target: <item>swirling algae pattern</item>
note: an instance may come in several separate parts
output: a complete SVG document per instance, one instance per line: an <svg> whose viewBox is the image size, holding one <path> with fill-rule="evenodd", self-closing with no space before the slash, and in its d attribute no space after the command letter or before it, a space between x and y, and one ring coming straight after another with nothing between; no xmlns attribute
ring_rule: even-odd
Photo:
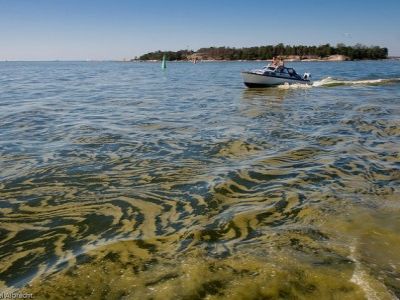
<svg viewBox="0 0 400 300"><path fill-rule="evenodd" d="M322 221L331 210L345 211L345 207L337 208L338 204L349 205L338 196L340 190L345 194L384 195L388 200L395 195L395 188L390 186L400 175L396 168L390 172L376 164L368 164L339 157L335 159L324 157L323 151L313 148L302 148L259 160L249 168L229 172L224 180L205 177L202 165L190 160L182 168L164 163L142 161L136 165L126 159L110 158L111 167L100 175L62 172L66 168L44 169L35 174L36 180L28 179L13 184L13 189L3 185L2 196L8 199L8 209L2 211L2 245L7 245L6 256L2 256L1 271L5 282L16 275L16 271L36 279L29 290L41 295L50 295L55 288L64 296L85 295L93 298L104 297L164 298L168 295L187 299L205 296L212 298L281 297L297 295L323 297L333 292L345 298L362 298L362 292L350 281L355 267L347 246L331 240L329 227ZM246 151L252 153L253 149L244 143L238 148L235 140L215 153L217 157L226 152L233 154L239 149L238 158ZM35 195L42 195L37 201L23 201ZM47 273L46 277L44 286L40 278ZM392 236L397 243L398 236Z"/></svg>
<svg viewBox="0 0 400 300"><path fill-rule="evenodd" d="M20 114L20 139L29 139L23 129L24 119L30 120L35 115L35 134L43 130L51 137L54 148L41 151L11 151L13 144L3 145L0 197L0 288L5 291L17 290L32 293L38 299L364 299L393 299L400 296L400 222L399 216L400 182L399 154L400 126L398 105L381 106L369 103L363 104L329 102L310 113L297 116L298 107L290 110L289 106L300 100L290 98L312 91L269 91L244 91L235 113L252 122L250 127L267 117L273 120L270 127L245 136L239 127L232 135L222 122L216 122L212 130L220 130L224 134L211 134L206 137L189 126L149 119L139 124L140 135L97 127L93 123L68 125L69 130L56 128L44 129L49 117L39 111ZM277 122L283 117L296 119L299 128ZM5 122L3 128L19 126ZM287 112L280 107L288 100ZM337 120L332 124L325 123L331 117ZM57 147L59 140L69 142ZM318 92L331 94L329 89Z"/></svg>

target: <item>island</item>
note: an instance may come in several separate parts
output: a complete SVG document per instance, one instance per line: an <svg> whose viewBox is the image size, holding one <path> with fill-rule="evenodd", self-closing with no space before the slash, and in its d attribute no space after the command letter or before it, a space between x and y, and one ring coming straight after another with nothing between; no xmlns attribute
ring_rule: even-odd
<svg viewBox="0 0 400 300"><path fill-rule="evenodd" d="M236 48L232 47L215 47L201 48L196 51L190 50L166 51L157 51L144 54L131 60L132 61L160 61L165 54L167 60L172 61L240 61L263 60L269 60L277 56L289 61L342 61L371 59L369 60L388 59L388 50L386 47L372 46L367 46L359 44L352 46L347 46L344 44L337 44L335 47L327 44L317 46L291 45L285 45L281 43L277 45L271 45L251 47Z"/></svg>

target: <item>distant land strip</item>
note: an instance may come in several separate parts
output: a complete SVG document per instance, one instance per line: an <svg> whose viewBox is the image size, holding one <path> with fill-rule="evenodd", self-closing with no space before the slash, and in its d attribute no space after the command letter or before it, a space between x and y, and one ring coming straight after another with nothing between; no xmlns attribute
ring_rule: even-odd
<svg viewBox="0 0 400 300"><path fill-rule="evenodd" d="M281 43L276 45L237 48L231 47L215 47L201 48L196 51L190 50L168 51L160 51L150 52L130 60L133 61L160 61L165 54L167 61L228 61L251 60L269 60L278 56L291 61L334 61L357 60L370 59L375 60L388 58L388 50L386 47L372 46L366 46L361 44L357 44L353 46L347 46L344 44L337 44L336 47L326 44L317 46L291 45L285 45Z"/></svg>

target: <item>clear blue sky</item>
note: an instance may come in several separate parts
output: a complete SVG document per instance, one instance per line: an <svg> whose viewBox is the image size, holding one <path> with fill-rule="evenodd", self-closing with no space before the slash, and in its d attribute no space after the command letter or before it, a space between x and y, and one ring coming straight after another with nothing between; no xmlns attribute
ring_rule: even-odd
<svg viewBox="0 0 400 300"><path fill-rule="evenodd" d="M330 43L334 45L339 42L350 44L362 43L368 45L388 46L391 55L400 55L400 0L346 0L324 1L308 0L304 1L232 0L204 0L200 1L164 0L131 1L125 0L0 0L0 60L106 59L131 58L149 51L160 50L196 49L209 46L232 46L236 47L283 43L315 45Z"/></svg>

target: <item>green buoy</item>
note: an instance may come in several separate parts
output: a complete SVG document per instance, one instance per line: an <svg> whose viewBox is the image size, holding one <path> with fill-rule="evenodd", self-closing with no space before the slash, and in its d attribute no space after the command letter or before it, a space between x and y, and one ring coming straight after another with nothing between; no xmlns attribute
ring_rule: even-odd
<svg viewBox="0 0 400 300"><path fill-rule="evenodd" d="M161 66L162 69L166 69L166 56L164 53Z"/></svg>

